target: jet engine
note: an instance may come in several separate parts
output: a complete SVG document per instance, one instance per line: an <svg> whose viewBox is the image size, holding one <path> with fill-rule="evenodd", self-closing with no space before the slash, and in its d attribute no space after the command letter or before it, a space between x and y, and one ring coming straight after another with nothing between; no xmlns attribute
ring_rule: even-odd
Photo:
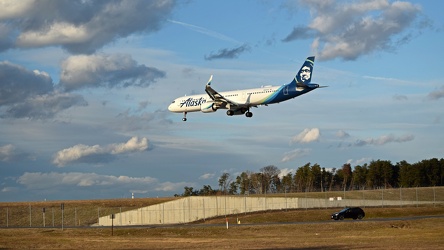
<svg viewBox="0 0 444 250"><path fill-rule="evenodd" d="M228 112L226 112L228 116L239 115L241 115L245 113L246 111L247 113L247 109L243 108L241 109L234 110L230 109L226 111Z"/></svg>
<svg viewBox="0 0 444 250"><path fill-rule="evenodd" d="M208 101L202 104L201 105L201 112L206 113L216 112L218 108L213 101Z"/></svg>

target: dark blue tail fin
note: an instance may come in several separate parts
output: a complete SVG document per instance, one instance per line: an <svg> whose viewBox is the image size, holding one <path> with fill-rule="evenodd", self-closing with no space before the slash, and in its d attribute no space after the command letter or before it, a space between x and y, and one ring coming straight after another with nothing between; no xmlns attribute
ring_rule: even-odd
<svg viewBox="0 0 444 250"><path fill-rule="evenodd" d="M308 85L311 81L313 70L313 69L315 58L314 56L310 56L312 57L307 57L307 58L304 63L301 67L294 79L292 83L294 82L295 83L297 87L304 87Z"/></svg>

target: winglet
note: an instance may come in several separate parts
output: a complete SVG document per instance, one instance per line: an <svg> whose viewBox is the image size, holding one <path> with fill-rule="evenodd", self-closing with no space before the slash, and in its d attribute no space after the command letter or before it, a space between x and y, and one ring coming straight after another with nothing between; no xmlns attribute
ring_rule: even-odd
<svg viewBox="0 0 444 250"><path fill-rule="evenodd" d="M207 85L211 85L211 80L212 82L213 75L211 75L208 81Z"/></svg>

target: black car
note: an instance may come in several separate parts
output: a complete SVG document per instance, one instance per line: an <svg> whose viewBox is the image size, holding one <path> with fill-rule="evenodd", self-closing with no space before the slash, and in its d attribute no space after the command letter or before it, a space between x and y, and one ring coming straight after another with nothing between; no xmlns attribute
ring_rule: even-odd
<svg viewBox="0 0 444 250"><path fill-rule="evenodd" d="M340 211L332 214L331 217L331 219L338 220L342 220L345 218L350 218L355 219L353 220L360 219L361 220L365 215L365 213L361 208L357 207L347 207Z"/></svg>

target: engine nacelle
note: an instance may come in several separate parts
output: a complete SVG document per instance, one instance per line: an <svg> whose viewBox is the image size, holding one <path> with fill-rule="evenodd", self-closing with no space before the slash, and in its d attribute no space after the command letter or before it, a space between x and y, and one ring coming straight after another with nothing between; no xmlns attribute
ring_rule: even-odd
<svg viewBox="0 0 444 250"><path fill-rule="evenodd" d="M208 101L206 102L201 104L201 112L206 113L216 112L218 108L213 101Z"/></svg>
<svg viewBox="0 0 444 250"><path fill-rule="evenodd" d="M226 112L228 116L239 115L245 114L244 113L248 110L244 108L236 110L231 110L231 109Z"/></svg>

